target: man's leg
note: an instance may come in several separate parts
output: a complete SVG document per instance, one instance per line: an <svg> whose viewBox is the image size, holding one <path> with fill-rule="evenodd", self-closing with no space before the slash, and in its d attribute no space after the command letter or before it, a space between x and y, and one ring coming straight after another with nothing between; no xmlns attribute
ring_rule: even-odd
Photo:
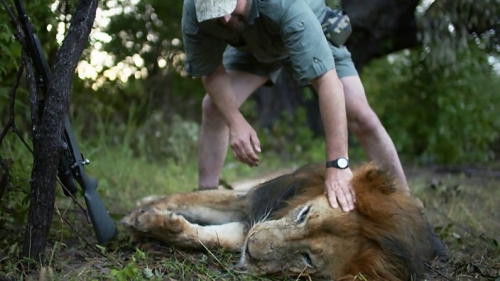
<svg viewBox="0 0 500 281"><path fill-rule="evenodd" d="M369 159L374 161L380 165L387 168L401 183L404 188L410 193L404 172L395 147L390 137L381 123L378 117L368 103L362 83L359 76L348 76L340 79L344 87L346 106L348 121L348 127L358 139L363 147Z"/></svg>
<svg viewBox="0 0 500 281"><path fill-rule="evenodd" d="M224 162L228 148L229 134L225 121L216 106L206 94L203 100L202 107L202 117L199 140L198 163L199 185L199 189L212 189L217 187L219 183L219 178ZM239 106L258 88L266 82L269 78L244 72L228 71L232 78L232 82L238 105Z"/></svg>

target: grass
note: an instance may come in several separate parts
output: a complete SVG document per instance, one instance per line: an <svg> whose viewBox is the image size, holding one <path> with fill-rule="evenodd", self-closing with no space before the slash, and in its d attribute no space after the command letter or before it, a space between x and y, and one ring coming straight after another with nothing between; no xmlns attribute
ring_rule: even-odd
<svg viewBox="0 0 500 281"><path fill-rule="evenodd" d="M300 278L289 276L253 276L238 272L233 266L240 260L238 254L223 252L189 252L152 242L142 244L138 249L130 244L127 235L119 225L119 236L106 247L97 246L91 226L80 209L58 189L55 215L46 254L49 261L47 266L38 268L36 272L26 272L17 258L22 244L24 224L19 214L25 213L27 205L22 199L28 187L30 166L29 161L29 155L25 149L19 150L15 140L10 135L9 142L2 143L3 158L13 158L13 186L18 186L7 204L11 211L0 213L0 220L3 228L0 232L0 280L229 280L309 280L306 276ZM450 250L452 257L448 263L433 263L427 280L492 280L500 275L500 198L499 179L491 177L467 177L462 174L438 173L433 169L408 166L407 171L412 193L424 202L426 215ZM154 157L146 151L161 151L164 144L164 138L151 139L136 146L138 130L106 133L115 137L103 137L103 130L97 139L87 139L79 144L82 150L92 163L86 168L89 175L98 179L100 195L117 222L128 211L134 207L137 200L147 195L175 193L194 190L197 186L197 167L189 137L181 134L176 135L183 144L178 152L184 157L168 157L167 153ZM324 146L318 144L312 149L285 160L268 151L264 152L260 166L253 169L237 163L229 155L222 176L228 183L247 178L252 178L285 168L294 168L312 161L323 161ZM366 280L361 275L356 280ZM81 196L78 201L84 204Z"/></svg>
<svg viewBox="0 0 500 281"><path fill-rule="evenodd" d="M410 174L410 184L414 196L420 198L424 204L426 217L435 227L435 231L449 248L451 259L446 263L435 263L433 269L438 271L430 280L500 280L500 210L498 206L500 202L500 178L477 176L466 176L465 173L452 174L444 172L435 172L442 169L409 168L405 171ZM448 276L447 279L440 275Z"/></svg>

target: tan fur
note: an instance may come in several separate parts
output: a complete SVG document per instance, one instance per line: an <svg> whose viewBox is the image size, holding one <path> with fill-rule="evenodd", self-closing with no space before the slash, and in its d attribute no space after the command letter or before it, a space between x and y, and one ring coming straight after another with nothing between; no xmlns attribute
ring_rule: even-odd
<svg viewBox="0 0 500 281"><path fill-rule="evenodd" d="M324 168L311 165L253 188L247 193L228 190L212 190L171 195L151 200L134 210L121 221L131 234L133 242L145 237L151 237L176 246L194 249L216 249L221 247L234 251L241 251L241 262L251 273L266 274L284 272L305 273L327 277L337 280L351 280L359 273L369 280L415 280L422 271L424 262L431 258L433 251L430 241L430 232L414 200L406 195L392 178L373 164L367 164L355 170L352 184L355 189L357 201L355 211L348 213L330 207L324 192Z"/></svg>

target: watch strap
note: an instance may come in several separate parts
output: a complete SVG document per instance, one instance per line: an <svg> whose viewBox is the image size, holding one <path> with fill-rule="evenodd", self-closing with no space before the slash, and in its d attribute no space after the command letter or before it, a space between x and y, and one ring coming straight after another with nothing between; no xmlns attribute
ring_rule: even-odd
<svg viewBox="0 0 500 281"><path fill-rule="evenodd" d="M341 157L334 160L326 162L326 168L330 168L345 169L349 167L349 163L347 158L343 157ZM341 161L345 162L345 166L343 165L339 165L339 161Z"/></svg>

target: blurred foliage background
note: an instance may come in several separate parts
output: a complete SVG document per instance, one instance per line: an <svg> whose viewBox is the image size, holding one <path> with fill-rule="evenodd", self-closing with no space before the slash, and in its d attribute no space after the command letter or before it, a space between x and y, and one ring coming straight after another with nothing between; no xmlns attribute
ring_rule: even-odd
<svg viewBox="0 0 500 281"><path fill-rule="evenodd" d="M500 84L499 40L500 36L500 0L450 0L422 1L360 1L343 2L353 21L354 33L348 45L364 82L369 100L391 135L405 163L426 163L445 164L475 161L486 162L499 159L500 97L498 91ZM184 57L180 24L183 1L133 0L111 0L101 2L91 38L75 76L70 112L82 140L91 148L103 143L125 147L134 155L163 163L169 159L181 164L196 157L196 146L203 90L199 79L188 77L183 68ZM302 154L322 154L322 129L317 123L318 113L315 95L308 89L294 89L286 77L274 89L262 89L267 95L258 94L242 107L242 111L257 127L265 150L274 152L280 157L291 159ZM24 3L49 59L54 57L68 26L75 0L60 1L33 1ZM20 45L13 38L6 11L0 9L0 125L7 121L9 96L20 62ZM27 95L20 90L16 103L16 122L29 136L30 118ZM17 144L3 142L2 153L3 158L14 158ZM353 150L357 147L356 141L352 140Z"/></svg>

